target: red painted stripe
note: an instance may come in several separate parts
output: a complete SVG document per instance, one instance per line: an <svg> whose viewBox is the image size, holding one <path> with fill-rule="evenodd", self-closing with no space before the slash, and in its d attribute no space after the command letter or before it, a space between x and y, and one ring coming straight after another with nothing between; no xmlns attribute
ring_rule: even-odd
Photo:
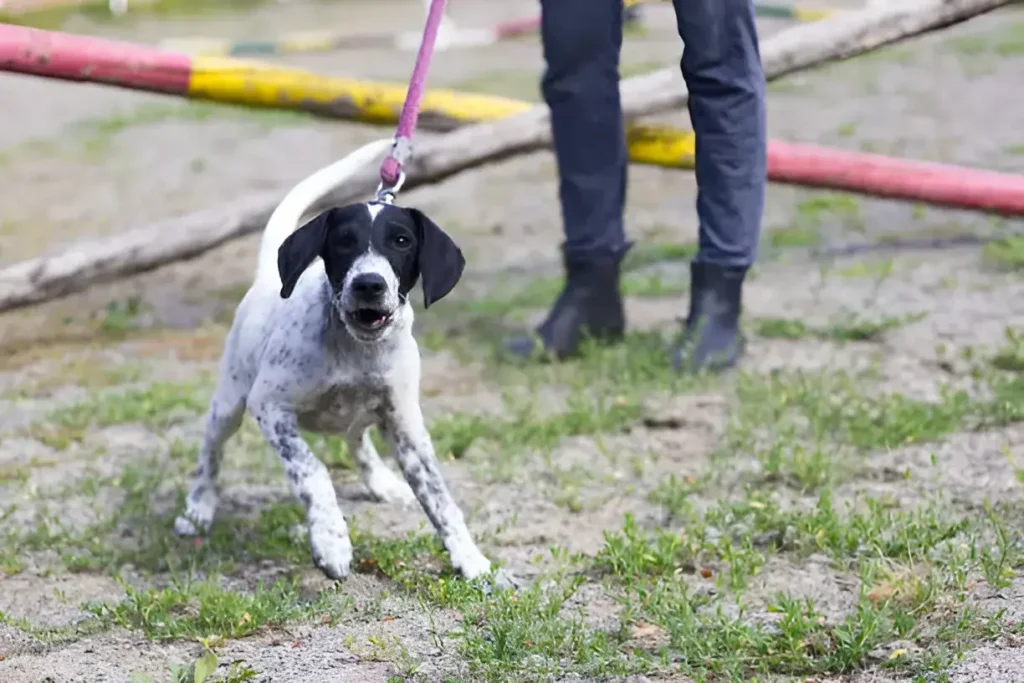
<svg viewBox="0 0 1024 683"><path fill-rule="evenodd" d="M916 201L956 208L971 209L1006 215L1024 216L1024 176L972 168L925 162L771 140L768 147L768 176L770 180L807 186L851 191L884 197Z"/></svg>
<svg viewBox="0 0 1024 683"><path fill-rule="evenodd" d="M541 21L540 17L531 17L529 18L513 20L497 25L494 29L495 35L501 38L505 38L533 32L539 30Z"/></svg>
<svg viewBox="0 0 1024 683"><path fill-rule="evenodd" d="M75 81L91 81L154 91L185 94L188 90L192 62L187 55L121 42L5 24L0 24L0 69L10 71Z"/></svg>

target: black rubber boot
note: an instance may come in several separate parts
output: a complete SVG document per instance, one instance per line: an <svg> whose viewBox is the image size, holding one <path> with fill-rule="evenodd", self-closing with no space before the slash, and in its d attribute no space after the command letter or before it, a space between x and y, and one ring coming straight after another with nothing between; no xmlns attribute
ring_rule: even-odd
<svg viewBox="0 0 1024 683"><path fill-rule="evenodd" d="M541 352L545 352L560 360L577 354L581 341L587 338L606 343L621 341L624 335L625 319L621 295L619 290L621 256L600 261L565 261L566 281L562 291L547 318L536 330L536 336L515 337L507 342L506 347L511 354L523 359L528 359Z"/></svg>
<svg viewBox="0 0 1024 683"><path fill-rule="evenodd" d="M745 339L739 328L743 282L747 271L745 267L726 266L691 262L691 282L690 309L680 342L673 352L673 363L677 370L694 373L705 370L720 371L735 365L745 350Z"/></svg>

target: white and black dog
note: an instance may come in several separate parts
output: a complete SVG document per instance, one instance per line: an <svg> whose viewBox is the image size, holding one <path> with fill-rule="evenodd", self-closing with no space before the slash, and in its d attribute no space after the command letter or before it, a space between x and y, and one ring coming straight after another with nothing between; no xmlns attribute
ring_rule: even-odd
<svg viewBox="0 0 1024 683"><path fill-rule="evenodd" d="M444 543L454 567L470 580L489 573L492 565L476 545L442 477L419 402L420 354L412 333L413 313L407 297L417 281L421 281L425 308L448 294L460 279L465 263L461 250L447 234L420 211L384 203L358 203L328 210L296 229L306 211L369 162L382 157L391 141L379 140L318 171L295 187L271 215L262 239L254 281L238 308L223 351L217 387L210 403L196 470L185 511L174 524L179 535L203 533L213 521L218 501L216 482L225 441L238 430L246 407L281 459L294 495L305 505L313 560L333 580L348 576L353 555L348 530L328 471L302 438L300 429L343 435L367 488L379 500L403 504L418 501ZM385 434L405 476L404 482L380 460L367 430L375 425ZM513 586L513 577L498 571L494 582L501 587Z"/></svg>

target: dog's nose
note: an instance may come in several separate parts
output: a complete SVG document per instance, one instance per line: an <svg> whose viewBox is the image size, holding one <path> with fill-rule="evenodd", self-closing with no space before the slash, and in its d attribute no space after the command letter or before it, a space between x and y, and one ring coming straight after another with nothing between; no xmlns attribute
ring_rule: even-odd
<svg viewBox="0 0 1024 683"><path fill-rule="evenodd" d="M362 274L353 279L351 286L354 295L363 300L375 299L381 296L387 288L387 282L381 275L373 273Z"/></svg>

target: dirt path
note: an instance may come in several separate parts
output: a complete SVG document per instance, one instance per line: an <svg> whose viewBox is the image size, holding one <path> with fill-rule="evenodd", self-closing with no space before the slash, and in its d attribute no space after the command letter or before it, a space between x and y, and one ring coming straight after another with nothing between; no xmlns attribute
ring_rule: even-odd
<svg viewBox="0 0 1024 683"><path fill-rule="evenodd" d="M210 681L507 681L524 680L1020 681L1024 667L1024 520L1020 513L1024 474L1024 241L940 250L890 249L835 257L835 246L1017 232L1024 225L970 214L776 186L770 189L762 255L745 302L752 345L742 371L716 380L686 381L671 376L664 349L685 309L686 259L696 235L692 176L645 167L631 167L629 230L639 241L628 278L631 336L623 349L599 349L562 366L519 367L493 355L504 331L534 321L557 290L559 223L552 158L545 152L407 194L455 235L469 256L469 274L456 294L417 319L424 350L424 405L448 479L485 551L530 582L519 594L487 597L453 577L420 512L369 502L337 441L312 441L331 469L353 529L359 568L349 582L333 587L312 569L300 517L275 458L249 421L228 447L220 518L210 538L197 546L169 534L193 460L223 334L251 273L256 241L242 240L195 260L2 318L0 362L0 682L172 682L210 650L221 664ZM380 130L4 75L0 79L0 263L206 207L240 193L285 186ZM1024 113L1016 94L1024 61L1024 14L1014 9L864 58L795 77L770 88L770 129L776 137L1024 172ZM244 16L141 18L124 25L76 18L65 29L149 41L186 34L258 37L315 26L376 27L381 16L411 30L420 22L419 2L316 3L295 1L258 7ZM530 39L436 57L432 84L537 99L539 45ZM654 5L624 49L624 70L635 73L677 61L679 49L667 6ZM382 50L287 57L286 61L323 71L402 82L412 58ZM452 7L461 24L481 25L534 12L531 3L466 1ZM783 28L786 22L764 21L763 36Z"/></svg>

